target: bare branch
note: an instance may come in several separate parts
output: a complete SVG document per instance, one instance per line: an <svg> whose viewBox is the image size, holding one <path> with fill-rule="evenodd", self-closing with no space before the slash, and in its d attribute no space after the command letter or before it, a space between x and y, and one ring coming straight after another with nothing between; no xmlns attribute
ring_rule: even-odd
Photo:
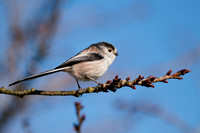
<svg viewBox="0 0 200 133"><path fill-rule="evenodd" d="M78 120L78 124L74 124L74 128L76 132L77 130L77 133L81 133L81 128L82 124L85 119L85 115L80 115L80 111L84 108L83 107L80 102L75 102L76 112L76 113Z"/></svg>
<svg viewBox="0 0 200 133"><path fill-rule="evenodd" d="M118 78L118 74L112 81L109 80L105 83L98 86L92 87L88 87L78 92L77 90L69 91L47 91L32 89L34 88L27 90L20 91L22 90L10 90L3 87L0 88L0 94L3 94L14 95L22 98L23 97L26 95L37 95L56 96L74 96L78 97L82 95L82 94L89 93L107 92L111 91L114 92L118 91L116 90L123 87L130 87L134 89L136 89L135 85L138 85L148 87L154 87L153 83L157 82L161 82L168 83L167 79L178 79L180 80L184 78L180 77L180 76L190 72L192 70L183 69L173 74L171 74L172 70L168 71L164 76L160 77L158 77L150 76L144 79L144 77L140 75L139 77L132 81L128 81L130 80L130 77L126 78L125 80L121 80L121 78Z"/></svg>

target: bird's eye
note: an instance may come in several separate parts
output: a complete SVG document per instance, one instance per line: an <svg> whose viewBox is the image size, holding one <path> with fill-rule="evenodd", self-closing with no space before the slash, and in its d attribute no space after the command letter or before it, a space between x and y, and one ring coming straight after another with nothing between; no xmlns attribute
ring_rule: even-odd
<svg viewBox="0 0 200 133"><path fill-rule="evenodd" d="M112 50L110 49L107 50L110 52L112 52Z"/></svg>

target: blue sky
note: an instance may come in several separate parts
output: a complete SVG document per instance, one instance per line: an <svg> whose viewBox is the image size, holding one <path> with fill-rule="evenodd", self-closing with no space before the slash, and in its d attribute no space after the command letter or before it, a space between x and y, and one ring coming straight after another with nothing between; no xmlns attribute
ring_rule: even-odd
<svg viewBox="0 0 200 133"><path fill-rule="evenodd" d="M200 7L199 9L200 1L196 0L191 1L185 0L170 0L166 1L154 0L127 0L123 1L107 0L96 1L92 0L86 0L82 1L78 0L62 7L62 16L50 53L45 62L41 64L41 71L53 68L83 49L94 43L101 41L107 41L112 43L118 48L119 56L108 70L107 74L99 80L101 82L108 81L104 77L113 77L118 74L123 78L130 76L134 79L141 74L145 76L153 75L156 76L161 76L171 69L175 72L184 68L190 69L193 71L185 76L183 80L170 80L168 84L160 83L155 84L155 88L148 88L136 86L137 90L133 90L129 88L123 88L115 92L94 94L88 95L84 95L78 99L73 97L45 97L35 96L31 97L35 99L39 98L43 102L38 102L38 100L33 100L33 105L16 118L11 124L15 128L7 130L11 132L15 131L24 132L19 122L22 118L27 117L30 121L32 131L37 133L52 132L73 132L73 128L72 124L77 121L75 114L74 101L81 101L85 107L82 112L86 115L86 120L83 125L83 132L110 132L109 125L119 132L123 132L132 133L133 131L139 133L153 133L157 132L168 133L180 133L180 130L154 116L146 115L138 122L133 120L129 122L130 130L123 128L122 120L124 117L124 112L115 108L118 99L136 102L147 101L157 104L176 115L191 126L196 127L200 124L200 109L199 96L200 94L198 76L200 66L198 53L200 41ZM6 45L6 38L3 36L6 29L0 32L2 42ZM85 87L89 85L94 86L94 83L80 83ZM77 88L75 80L73 88ZM58 76L65 74L55 74ZM192 52L195 55L191 56ZM40 79L45 81L45 78ZM35 83L40 80L35 80ZM6 16L2 16L1 19Z"/></svg>

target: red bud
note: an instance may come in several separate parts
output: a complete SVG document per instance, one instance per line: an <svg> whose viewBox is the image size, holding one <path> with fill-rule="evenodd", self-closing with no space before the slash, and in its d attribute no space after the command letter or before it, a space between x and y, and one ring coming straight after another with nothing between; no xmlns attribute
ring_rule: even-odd
<svg viewBox="0 0 200 133"><path fill-rule="evenodd" d="M136 88L133 84L131 87L132 89L136 89Z"/></svg>
<svg viewBox="0 0 200 133"><path fill-rule="evenodd" d="M130 77L128 77L127 76L126 81L128 81L132 78Z"/></svg>
<svg viewBox="0 0 200 133"><path fill-rule="evenodd" d="M165 74L169 76L172 72L172 70L170 70Z"/></svg>
<svg viewBox="0 0 200 133"><path fill-rule="evenodd" d="M168 83L168 81L167 80L163 80L164 83Z"/></svg>

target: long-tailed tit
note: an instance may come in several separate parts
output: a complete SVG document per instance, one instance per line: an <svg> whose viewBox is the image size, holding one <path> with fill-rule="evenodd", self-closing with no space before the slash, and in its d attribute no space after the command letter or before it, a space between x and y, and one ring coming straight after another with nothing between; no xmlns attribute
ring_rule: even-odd
<svg viewBox="0 0 200 133"><path fill-rule="evenodd" d="M98 42L100 43L93 44L91 45L87 48L83 50L76 55L71 58L55 68L29 77L19 80L10 84L9 86L28 80L36 78L50 74L62 71L70 73L76 80L80 91L81 88L79 84L78 80L83 81L93 81L99 84L101 84L96 80L99 78L106 72L108 68L112 63L118 55L116 48L111 44L106 42Z"/></svg>

